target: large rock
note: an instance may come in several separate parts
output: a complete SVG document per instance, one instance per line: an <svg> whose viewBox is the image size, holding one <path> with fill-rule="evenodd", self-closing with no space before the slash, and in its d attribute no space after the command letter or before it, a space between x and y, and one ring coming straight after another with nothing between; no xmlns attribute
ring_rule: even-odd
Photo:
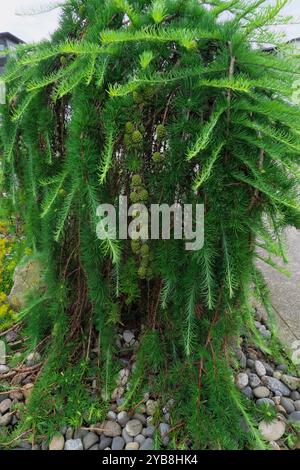
<svg viewBox="0 0 300 470"><path fill-rule="evenodd" d="M61 434L56 434L51 440L49 444L49 450L52 451L57 451L64 450L65 440L64 441L64 436Z"/></svg>
<svg viewBox="0 0 300 470"><path fill-rule="evenodd" d="M288 420L291 424L292 423L300 424L300 411L294 411L289 415Z"/></svg>
<svg viewBox="0 0 300 470"><path fill-rule="evenodd" d="M120 436L122 432L121 427L119 424L113 421L105 421L103 425L103 434L108 437L115 437Z"/></svg>
<svg viewBox="0 0 300 470"><path fill-rule="evenodd" d="M140 449L141 450L153 450L153 439L149 438L148 438L141 444Z"/></svg>
<svg viewBox="0 0 300 470"><path fill-rule="evenodd" d="M253 391L253 394L258 398L265 398L269 397L270 393L269 389L267 387L263 386L258 386L260 387L256 387Z"/></svg>
<svg viewBox="0 0 300 470"><path fill-rule="evenodd" d="M0 426L8 426L11 422L13 417L13 413L7 413L2 416L0 416Z"/></svg>
<svg viewBox="0 0 300 470"><path fill-rule="evenodd" d="M99 436L96 434L92 432L88 432L83 438L83 444L84 450L88 450L89 449L99 442Z"/></svg>
<svg viewBox="0 0 300 470"><path fill-rule="evenodd" d="M25 258L16 268L14 274L14 283L11 291L8 297L9 302L11 306L14 310L18 311L26 306L26 300L28 295L31 291L35 291L41 293L45 292L46 288L46 284L44 278L44 269L40 261L36 259L31 259Z"/></svg>
<svg viewBox="0 0 300 470"><path fill-rule="evenodd" d="M134 437L141 433L143 427L141 422L140 421L136 419L131 419L133 420L128 421L125 428L129 436Z"/></svg>
<svg viewBox="0 0 300 470"><path fill-rule="evenodd" d="M81 439L70 439L65 442L65 450L71 451L75 451L77 450L82 451L83 449L83 445Z"/></svg>
<svg viewBox="0 0 300 470"><path fill-rule="evenodd" d="M273 392L277 395L290 396L291 392L289 388L279 380L273 377L265 376L261 378L264 385L265 385Z"/></svg>
<svg viewBox="0 0 300 470"><path fill-rule="evenodd" d="M271 441L276 441L282 437L285 432L286 426L284 422L279 419L276 419L270 422L263 421L259 424L259 428L264 439L270 442Z"/></svg>
<svg viewBox="0 0 300 470"><path fill-rule="evenodd" d="M125 443L125 442L123 438L119 436L115 437L114 437L112 441L111 450L115 451L124 449Z"/></svg>
<svg viewBox="0 0 300 470"><path fill-rule="evenodd" d="M8 398L4 400L0 403L0 413L3 414L4 414L9 411L12 404L12 403L11 399Z"/></svg>
<svg viewBox="0 0 300 470"><path fill-rule="evenodd" d="M283 374L281 378L281 381L288 386L291 390L295 391L298 389L300 389L300 378L295 377L284 374Z"/></svg>
<svg viewBox="0 0 300 470"><path fill-rule="evenodd" d="M237 386L240 390L244 388L248 385L249 379L247 374L245 373L240 373L237 375L236 382Z"/></svg>
<svg viewBox="0 0 300 470"><path fill-rule="evenodd" d="M257 360L254 365L255 369L256 372L259 377L266 375L266 369L264 365L261 361Z"/></svg>

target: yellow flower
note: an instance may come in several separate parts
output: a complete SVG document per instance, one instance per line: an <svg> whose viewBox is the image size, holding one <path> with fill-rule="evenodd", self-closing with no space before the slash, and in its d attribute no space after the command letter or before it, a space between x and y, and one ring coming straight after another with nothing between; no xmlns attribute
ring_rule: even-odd
<svg viewBox="0 0 300 470"><path fill-rule="evenodd" d="M0 317L4 317L8 312L9 310L9 306L8 304L4 304L0 306Z"/></svg>
<svg viewBox="0 0 300 470"><path fill-rule="evenodd" d="M5 302L7 301L7 296L4 292L0 292L0 302L4 303Z"/></svg>
<svg viewBox="0 0 300 470"><path fill-rule="evenodd" d="M8 271L12 271L14 270L16 266L16 262L15 261L11 261L8 265L7 267Z"/></svg>

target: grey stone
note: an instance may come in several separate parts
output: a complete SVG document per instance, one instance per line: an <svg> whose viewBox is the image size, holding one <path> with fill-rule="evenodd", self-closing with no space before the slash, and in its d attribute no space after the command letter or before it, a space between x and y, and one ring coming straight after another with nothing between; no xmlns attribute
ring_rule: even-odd
<svg viewBox="0 0 300 470"><path fill-rule="evenodd" d="M295 412L295 408L293 400L289 399L291 398L282 397L280 403L281 406L285 409L288 414L293 412L294 410Z"/></svg>
<svg viewBox="0 0 300 470"><path fill-rule="evenodd" d="M126 431L129 435L130 436L134 437L142 432L142 427L143 427L141 422L137 419L133 419L129 421L128 421L125 427Z"/></svg>
<svg viewBox="0 0 300 470"><path fill-rule="evenodd" d="M294 400L295 401L300 400L300 393L297 391L292 391L291 396L292 400Z"/></svg>
<svg viewBox="0 0 300 470"><path fill-rule="evenodd" d="M253 388L258 387L261 382L261 381L257 374L252 373L250 374L249 375L249 385Z"/></svg>
<svg viewBox="0 0 300 470"><path fill-rule="evenodd" d="M300 411L300 400L296 400L294 403L294 404L296 411Z"/></svg>
<svg viewBox="0 0 300 470"><path fill-rule="evenodd" d="M25 307L27 298L30 291L34 290L41 293L46 291L47 287L44 280L44 269L40 262L36 259L27 260L29 259L25 257L21 262L15 269L13 279L14 283L11 291L8 297L9 302L13 309L17 311Z"/></svg>
<svg viewBox="0 0 300 470"><path fill-rule="evenodd" d="M162 437L167 434L168 434L170 427L167 423L160 423L159 426L160 433Z"/></svg>
<svg viewBox="0 0 300 470"><path fill-rule="evenodd" d="M261 361L257 360L256 362L255 360L255 370L258 376L261 377L265 375L266 375L266 369L264 365Z"/></svg>
<svg viewBox="0 0 300 470"><path fill-rule="evenodd" d="M152 416L154 415L156 410L158 406L158 402L154 400L149 399L146 403L146 411L148 415Z"/></svg>
<svg viewBox="0 0 300 470"><path fill-rule="evenodd" d="M260 386L253 389L253 393L255 397L260 398L265 398L269 397L270 393L269 389L267 387L263 386Z"/></svg>
<svg viewBox="0 0 300 470"><path fill-rule="evenodd" d="M56 434L51 440L49 444L49 450L52 451L59 451L64 449L65 439L64 441L64 436L61 434Z"/></svg>
<svg viewBox="0 0 300 470"><path fill-rule="evenodd" d="M300 388L300 378L295 377L284 374L283 374L280 380L292 390L295 391L299 388Z"/></svg>
<svg viewBox="0 0 300 470"><path fill-rule="evenodd" d="M123 427L126 425L129 420L129 417L127 412L126 411L122 411L118 413L117 418L118 423Z"/></svg>
<svg viewBox="0 0 300 470"><path fill-rule="evenodd" d="M26 365L29 367L33 366L41 361L41 355L37 352L33 352L29 354L26 359Z"/></svg>
<svg viewBox="0 0 300 470"><path fill-rule="evenodd" d="M119 424L113 421L105 421L103 427L103 434L108 437L115 437L120 436L122 432L121 427Z"/></svg>
<svg viewBox="0 0 300 470"><path fill-rule="evenodd" d="M0 364L0 374L7 374L5 373L9 372L9 367L5 365Z"/></svg>
<svg viewBox="0 0 300 470"><path fill-rule="evenodd" d="M289 415L288 420L291 423L295 423L299 424L300 422L300 411L295 411L293 412Z"/></svg>
<svg viewBox="0 0 300 470"><path fill-rule="evenodd" d="M137 435L134 439L134 441L140 444L141 444L145 441L145 437L141 434Z"/></svg>
<svg viewBox="0 0 300 470"><path fill-rule="evenodd" d="M12 405L12 400L8 398L7 398L1 402L0 405L0 413L3 414L4 414L9 411Z"/></svg>
<svg viewBox="0 0 300 470"><path fill-rule="evenodd" d="M272 399L268 398L261 398L256 401L256 405L260 406L267 405L271 406L275 406L275 404Z"/></svg>
<svg viewBox="0 0 300 470"><path fill-rule="evenodd" d="M268 363L267 362L263 362L263 364L266 370L266 375L271 376L273 376L274 372L274 370L272 366Z"/></svg>
<svg viewBox="0 0 300 470"><path fill-rule="evenodd" d="M99 440L99 436L92 432L88 432L83 438L83 446L85 450L87 450L89 449L97 443L98 445Z"/></svg>
<svg viewBox="0 0 300 470"><path fill-rule="evenodd" d="M170 428L168 424L166 423L160 423L159 426L159 428L163 443L164 446L167 446L169 442L169 438L168 433Z"/></svg>
<svg viewBox="0 0 300 470"><path fill-rule="evenodd" d="M122 431L122 436L126 443L132 442L133 441L133 437L128 434L125 428Z"/></svg>
<svg viewBox="0 0 300 470"><path fill-rule="evenodd" d="M79 439L83 440L83 439L88 433L88 431L82 428L78 428L80 429L75 430L73 437L75 439Z"/></svg>
<svg viewBox="0 0 300 470"><path fill-rule="evenodd" d="M253 396L253 392L250 386L248 386L241 390L241 391L247 398L251 399Z"/></svg>
<svg viewBox="0 0 300 470"><path fill-rule="evenodd" d="M270 422L263 421L259 424L259 428L264 439L268 441L276 441L282 437L285 432L286 427L285 423L281 420L280 419L276 419Z"/></svg>
<svg viewBox="0 0 300 470"><path fill-rule="evenodd" d="M123 338L126 343L130 343L130 340L131 342L133 338L134 340L134 335L132 331L128 330L125 330L123 333Z"/></svg>
<svg viewBox="0 0 300 470"><path fill-rule="evenodd" d="M236 378L236 382L237 386L240 390L244 388L248 385L249 379L247 374L245 373L239 373Z"/></svg>
<svg viewBox="0 0 300 470"><path fill-rule="evenodd" d="M7 426L11 423L13 415L13 413L6 413L6 414L2 416L0 414L0 426Z"/></svg>
<svg viewBox="0 0 300 470"><path fill-rule="evenodd" d="M123 438L119 436L118 437L114 437L112 441L111 449L114 450L122 450L124 448L125 444L125 442Z"/></svg>
<svg viewBox="0 0 300 470"><path fill-rule="evenodd" d="M100 450L99 448L99 444L96 444L94 445L88 449L89 451Z"/></svg>
<svg viewBox="0 0 300 470"><path fill-rule="evenodd" d="M0 395L0 403L9 398L10 398L10 397L9 393L2 393L4 394Z"/></svg>
<svg viewBox="0 0 300 470"><path fill-rule="evenodd" d="M17 332L13 330L9 332L8 332L5 337L5 338L7 342L7 343L11 343L17 341L17 340L19 336Z"/></svg>
<svg viewBox="0 0 300 470"><path fill-rule="evenodd" d="M65 450L83 450L83 445L81 439L70 439L65 442Z"/></svg>
<svg viewBox="0 0 300 470"><path fill-rule="evenodd" d="M285 385L279 380L273 377L264 376L263 378L262 376L262 382L273 392L277 395L290 396L291 392L287 386Z"/></svg>
<svg viewBox="0 0 300 470"><path fill-rule="evenodd" d="M149 424L148 425L147 427L143 429L143 432L142 432L145 437L151 437L153 436L155 431L155 427L153 425Z"/></svg>
<svg viewBox="0 0 300 470"><path fill-rule="evenodd" d="M103 450L110 446L112 442L112 438L107 437L103 436L103 438L101 438L99 446L99 450Z"/></svg>
<svg viewBox="0 0 300 470"><path fill-rule="evenodd" d="M272 337L271 336L271 332L263 325L260 329L261 330L259 330L262 336L268 338Z"/></svg>
<svg viewBox="0 0 300 470"><path fill-rule="evenodd" d="M135 413L137 414L134 414L133 419L137 419L138 420L144 425L145 425L147 421L146 422L146 418L143 414L139 413Z"/></svg>
<svg viewBox="0 0 300 470"><path fill-rule="evenodd" d="M126 450L138 450L140 446L138 442L129 442L131 443L127 443L125 449Z"/></svg>
<svg viewBox="0 0 300 470"><path fill-rule="evenodd" d="M116 421L117 417L116 413L112 411L109 411L107 414L107 419L111 421Z"/></svg>
<svg viewBox="0 0 300 470"><path fill-rule="evenodd" d="M243 370L246 367L247 363L247 359L244 353L243 352L242 350L241 353L239 360L240 366Z"/></svg>
<svg viewBox="0 0 300 470"><path fill-rule="evenodd" d="M71 440L73 438L74 430L70 427L68 427L65 433L65 439L67 440Z"/></svg>
<svg viewBox="0 0 300 470"><path fill-rule="evenodd" d="M140 446L140 450L153 450L153 439L149 438L147 438Z"/></svg>
<svg viewBox="0 0 300 470"><path fill-rule="evenodd" d="M247 364L246 362L247 367L249 367L251 369L255 368L254 367L255 361L251 359L247 359Z"/></svg>

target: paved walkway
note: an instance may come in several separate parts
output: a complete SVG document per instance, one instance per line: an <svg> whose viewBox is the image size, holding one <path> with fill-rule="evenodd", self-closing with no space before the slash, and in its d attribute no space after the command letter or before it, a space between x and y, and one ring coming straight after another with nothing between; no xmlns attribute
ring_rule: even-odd
<svg viewBox="0 0 300 470"><path fill-rule="evenodd" d="M289 265L285 266L292 275L288 278L265 264L260 264L265 277L269 284L272 296L272 300L277 316L279 334L283 342L290 346L296 340L300 340L300 232L293 228L289 228L286 233L287 246L288 248Z"/></svg>

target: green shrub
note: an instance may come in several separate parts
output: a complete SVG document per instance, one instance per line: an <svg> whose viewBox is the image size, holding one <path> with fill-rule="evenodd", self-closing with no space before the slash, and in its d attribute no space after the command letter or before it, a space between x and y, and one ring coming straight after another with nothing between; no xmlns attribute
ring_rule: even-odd
<svg viewBox="0 0 300 470"><path fill-rule="evenodd" d="M135 375L125 403L136 403L149 379L154 391L175 398L174 421L182 423L175 437L178 447L185 447L186 438L191 438L195 448L242 448L246 446L263 446L252 422L247 403L236 392L227 358L230 343L251 317L250 286L260 292L263 281L256 267L258 244L267 250L265 261L273 265L272 255L284 255L280 236L287 225L299 227L298 172L300 149L300 110L290 103L290 94L300 68L268 28L287 1L279 0L273 8L264 1L213 1L209 11L197 0L106 0L70 0L64 7L59 29L48 43L18 48L16 61L10 61L5 77L8 89L8 105L3 108L4 188L13 197L19 191L23 196L16 199L23 214L32 248L45 256L48 273L49 295L53 300L26 317L36 337L41 333L34 326L38 314L46 318L56 342L76 344L77 356L71 355L63 367L71 367L87 339L81 332L88 330L91 314L101 337L101 372L104 384L108 382L118 323L145 325ZM140 258L146 249L129 240L98 240L96 236L96 210L99 203L116 203L119 194L129 195L133 202L205 204L205 243L202 250L187 252L183 240L157 240L149 242L149 258ZM281 54L263 52L262 44L273 41ZM245 433L240 427L240 418L245 417L252 432ZM219 21L224 9L233 13L227 21ZM158 154L164 154L158 166Z"/></svg>

